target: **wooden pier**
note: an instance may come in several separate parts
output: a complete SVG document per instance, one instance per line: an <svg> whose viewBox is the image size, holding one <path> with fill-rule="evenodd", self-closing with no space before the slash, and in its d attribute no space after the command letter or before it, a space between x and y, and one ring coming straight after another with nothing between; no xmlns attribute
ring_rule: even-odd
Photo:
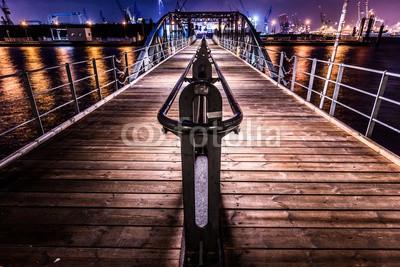
<svg viewBox="0 0 400 267"><path fill-rule="evenodd" d="M360 266L397 265L400 261L400 167L311 109L230 53L215 45L210 45L212 53L243 110L244 116L241 136L229 135L223 146L221 173L223 236L227 266L256 266L297 264L302 265L356 265ZM117 97L43 145L0 172L0 266L60 264L64 266L179 266L183 219L180 152L179 139L171 134L163 135L156 114L198 47L193 44L149 73ZM121 134L128 123L142 128L134 137L124 141ZM154 138L144 129L156 129ZM170 113L177 115L177 106ZM227 117L229 108L225 102ZM132 135L133 126L127 132Z"/></svg>

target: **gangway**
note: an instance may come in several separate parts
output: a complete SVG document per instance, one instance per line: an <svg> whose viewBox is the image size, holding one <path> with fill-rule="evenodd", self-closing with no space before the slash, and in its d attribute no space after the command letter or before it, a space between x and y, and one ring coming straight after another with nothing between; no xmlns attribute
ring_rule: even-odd
<svg viewBox="0 0 400 267"><path fill-rule="evenodd" d="M305 265L397 265L400 254L400 208L400 158L371 140L380 127L400 134L396 121L381 121L382 108L389 102L394 110L400 106L397 99L384 93L400 78L399 74L289 55L264 48L245 16L236 12L181 12L167 14L155 26L144 47L125 54L64 64L43 69L27 71L0 77L1 82L15 77L26 90L23 98L1 104L2 110L7 111L9 106L26 103L30 108L25 120L0 132L1 139L15 145L16 131L34 132L38 137L3 159L0 164L0 265L40 265L61 264L66 266L83 265L199 266L208 258L195 256L193 261L187 260L183 232L199 233L205 223L204 218L194 216L196 227L193 232L186 229L187 177L193 177L193 170L204 178L204 165L209 170L218 170L208 165L209 157L220 154L199 146L197 151L181 143L187 136L162 133L157 114L180 82L182 89L176 99L192 93L196 84L215 86L223 98L221 119L220 109L203 111L215 105L195 104L189 119L181 120L181 107L177 102L169 107L165 123L169 131L174 131L174 121L182 122L182 131L205 121L205 114L220 126L234 114L224 83L228 85L244 114L240 132L227 134L221 141L220 179L212 182L214 188L220 187L220 207L213 207L208 211L219 209L222 246L226 266ZM203 18L221 25L199 58L206 59L213 65L211 79L208 73L209 63L194 65L193 56L200 51L190 28L187 36L183 29L188 23ZM354 70L380 76L375 94L348 84L345 73ZM65 83L38 91L33 89L34 77L50 71L58 72L65 77ZM353 109L343 101L350 89L372 98L371 112ZM367 129L356 131L338 120L338 114L345 108L367 119ZM334 74L329 81L330 88L325 95L317 80L326 80L319 72L330 65L334 65ZM52 115L66 107L74 114L71 118L52 128ZM41 106L44 94L64 95L65 102L57 106ZM203 95L208 87L200 86L194 93ZM76 76L83 65L87 76ZM318 108L321 96L325 96L323 108ZM200 190L206 188L204 179L200 179ZM186 75L192 61L192 77ZM203 213L206 207L200 204L198 212ZM198 245L195 253L205 255ZM219 163L217 156L212 162L216 167ZM200 124L199 131L209 126ZM208 80L200 83L195 77ZM169 22L181 20L179 25Z"/></svg>

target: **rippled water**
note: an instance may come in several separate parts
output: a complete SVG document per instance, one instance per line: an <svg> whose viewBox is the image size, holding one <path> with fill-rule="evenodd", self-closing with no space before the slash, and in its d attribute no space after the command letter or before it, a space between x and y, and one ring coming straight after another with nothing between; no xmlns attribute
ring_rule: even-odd
<svg viewBox="0 0 400 267"><path fill-rule="evenodd" d="M71 88L67 85L68 79L65 63L82 62L82 63L70 65L73 79L77 80L94 75L93 62L83 62L96 58L96 63L99 74L100 87L106 85L113 80L113 72L102 73L112 68L113 64L111 58L101 60L99 59L114 55L121 59L124 52L132 52L136 47L12 47L0 47L0 77L28 70L38 70L34 72L29 72L29 81L33 90L40 114L42 115L43 126L45 131L50 130L75 114L74 104L69 104L53 113L45 114L49 111L72 100ZM19 75L0 79L0 133L32 119L32 111L31 104L28 99L14 103L15 100L28 97L26 77ZM27 143L34 138L39 136L35 122L31 122L25 126L0 137L0 158ZM82 111L99 100L98 93L87 94L96 87L95 77L91 77L75 84L77 97L89 94L79 101L79 107ZM101 90L102 97L109 95L116 89L112 83ZM135 53L128 53L128 64L134 63L136 57ZM118 69L124 69L124 58L121 63L116 62ZM60 66L53 69L40 70L54 66ZM47 92L51 88L56 89Z"/></svg>
<svg viewBox="0 0 400 267"><path fill-rule="evenodd" d="M394 72L400 74L400 38L389 38L384 40L379 48L373 47L343 46L339 46L336 62L384 71ZM382 75L369 72L345 68L343 75L342 83L371 93L376 95L382 76ZM301 57L316 58L324 60L329 60L334 46L327 47L300 45L292 46L269 46L266 48L278 51L285 51L289 59L293 55L297 55ZM344 104L352 108L367 114L371 114L374 102L374 98L346 88L341 87L338 100ZM371 138L394 152L400 155L400 134L377 124ZM366 131L369 120L363 116L338 105L335 114L335 116L357 130L364 134ZM400 130L400 107L384 101L382 101L381 108L377 119ZM388 82L384 96L400 102L400 78L390 77ZM310 72L312 62L307 60L299 59L298 66L299 70ZM308 88L309 82L309 75L298 73L295 79ZM316 74L322 77L326 77L328 66L325 64L317 64ZM317 91L321 92L325 82L316 78L313 88ZM306 97L307 91L299 86L296 86L295 90L300 96ZM314 104L319 105L320 101L320 96L314 93L311 100ZM279 54L269 52L270 56L275 63L279 63ZM331 101L325 100L324 110L329 111ZM339 67L335 67L332 76L332 80L336 79ZM289 63L285 62L285 69L288 70L293 66L293 61ZM329 88L328 95L332 96L334 88L332 83ZM293 76L290 72L286 77L289 81Z"/></svg>

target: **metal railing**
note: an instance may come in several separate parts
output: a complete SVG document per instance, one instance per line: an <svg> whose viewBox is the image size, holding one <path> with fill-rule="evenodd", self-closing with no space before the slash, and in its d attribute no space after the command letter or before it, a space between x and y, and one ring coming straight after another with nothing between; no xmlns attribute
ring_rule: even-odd
<svg viewBox="0 0 400 267"><path fill-rule="evenodd" d="M294 55L289 58L285 52L262 48L267 53L275 58L274 62L258 55L259 53L249 53L250 49L243 49L243 47L249 46L253 47L253 51L261 48L257 45L248 44L228 38L219 38L215 35L214 42L222 46L247 62L263 73L268 75L278 83L303 97L308 102L310 102L333 117L337 117L337 110L339 105L342 109L355 113L368 121L363 130L356 130L365 136L371 138L374 133L374 129L377 124L396 133L400 133L400 126L397 120L392 120L400 115L400 101L396 97L396 93L399 98L400 74L338 63L333 63L329 61L312 58L303 57ZM372 103L373 104L359 108L352 107L352 104L347 102L346 96L349 92L361 94L363 96L358 100ZM396 108L396 112L392 109L393 114L392 119L389 123L379 118L382 104L389 104ZM352 78L353 73L359 73L371 80L370 85L366 88L360 88L360 84L352 84ZM323 71L331 65L335 70L331 77L326 77L326 72ZM269 63L276 71L277 75L271 75L270 72L266 67ZM391 82L392 90L391 94L386 94L389 82ZM365 100L366 97L371 100ZM347 79L343 79L346 75ZM301 94L302 90L305 94Z"/></svg>
<svg viewBox="0 0 400 267"><path fill-rule="evenodd" d="M148 46L136 49L131 52L124 53L120 59L115 55L102 58L96 58L78 62L68 63L40 69L24 71L4 76L0 76L0 81L5 85L3 90L7 90L7 82L11 80L18 80L24 88L21 93L22 97L8 101L0 102L0 106L2 125L5 129L1 129L0 135L4 147L4 139L7 135L12 143L14 139L14 133L24 127L28 127L34 124L37 132L27 141L32 141L39 137L44 135L76 115L80 114L87 108L99 102L109 95L122 89L126 89L128 84L150 69L165 60L190 44L194 38L174 38L162 43ZM32 76L46 74L49 72L64 76L63 81L57 86L50 88L40 88L40 85L32 86ZM46 117L62 111L68 107L73 109L73 114L65 120L57 122L55 127L48 128L44 125L43 121ZM25 110L30 114L18 114L25 120L14 123L15 119L13 116L6 116L6 114L14 114L13 109L22 104L29 102L29 110ZM64 101L54 106L50 106L43 103L42 105L37 101L44 102L42 98L50 94L57 94L57 97L62 97ZM155 50L151 57L144 58L140 56L136 62L129 62L129 53L138 54L151 50ZM111 66L100 72L98 67L99 64ZM91 73L82 77L75 77L83 74ZM95 103L91 103L95 97Z"/></svg>

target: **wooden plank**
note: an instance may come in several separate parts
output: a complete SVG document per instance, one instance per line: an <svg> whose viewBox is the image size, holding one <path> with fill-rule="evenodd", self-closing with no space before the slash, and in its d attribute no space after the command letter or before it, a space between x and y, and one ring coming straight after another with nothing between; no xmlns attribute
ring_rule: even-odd
<svg viewBox="0 0 400 267"><path fill-rule="evenodd" d="M153 209L131 208L111 208L107 207L103 208L77 207L69 208L47 207L1 207L0 209L2 224L7 225L78 225L82 226L86 225L99 226L142 226L151 227L155 226L162 227L183 226L183 209Z"/></svg>
<svg viewBox="0 0 400 267"><path fill-rule="evenodd" d="M42 179L34 182L27 180L9 181L0 183L0 191L7 192L33 192L88 193L115 193L134 194L138 193L167 194L177 194L182 193L182 181L170 181L150 180L134 181L130 180L124 181L110 181L98 180L94 181L70 179L66 180L46 180ZM286 182L246 182L242 181L236 182L227 182L223 181L221 184L221 190L223 194L271 195L279 194L284 195L303 195L363 195L370 196L374 195L383 196L400 196L400 183L322 183Z"/></svg>
<svg viewBox="0 0 400 267"><path fill-rule="evenodd" d="M42 207L85 207L100 208L104 207L117 208L158 208L165 209L170 208L174 209L182 207L182 194L132 194L102 193L54 193L20 192L16 193L10 192L5 192L1 193L1 200L0 207L8 207L12 206L29 207L33 206ZM242 209L246 210L250 209L297 210L369 210L373 211L378 210L400 210L400 208L397 204L400 200L400 196L365 196L309 195L222 195L222 204L224 209Z"/></svg>
<svg viewBox="0 0 400 267"><path fill-rule="evenodd" d="M0 244L7 245L19 244L24 245L52 247L100 247L150 249L179 249L181 244L182 227L146 227L124 226L83 226L45 225L13 225L12 227L0 225Z"/></svg>
<svg viewBox="0 0 400 267"><path fill-rule="evenodd" d="M46 247L18 246L0 246L0 262L5 266L44 266L56 264L63 266L163 266L167 267L172 266L178 266L180 251L179 249L156 249L110 248L79 248L57 247Z"/></svg>
<svg viewBox="0 0 400 267"><path fill-rule="evenodd" d="M225 246L228 249L236 248L247 249L300 249L370 249L372 244L374 249L400 249L400 229L318 229L310 228L306 229L302 228L231 228L225 230L230 239L226 239Z"/></svg>
<svg viewBox="0 0 400 267"><path fill-rule="evenodd" d="M244 249L225 249L226 260L227 258L226 264L229 266L241 265L245 266L266 266L270 265L283 267L292 265L299 266L385 266L396 266L400 260L400 250L341 250L335 249L329 250L313 249L315 250L307 249L299 250L301 249L283 249L279 250L275 249L256 250Z"/></svg>
<svg viewBox="0 0 400 267"><path fill-rule="evenodd" d="M262 182L266 183L271 182L308 182L312 183L327 182L342 182L365 183L398 183L400 179L400 174L395 172L393 173L367 172L311 172L295 171L291 172L283 171L222 171L221 174L222 181L235 181L242 182L244 177L246 182ZM25 169L3 172L2 177L9 180L16 179L26 180L27 179L45 179L49 180L68 179L93 180L135 180L139 181L144 180L181 181L181 171L165 171L143 170L103 170L77 169L73 172L68 169L53 169L33 169L28 172Z"/></svg>
<svg viewBox="0 0 400 267"><path fill-rule="evenodd" d="M221 170L240 171L320 171L335 172L340 171L363 172L367 169L371 172L398 172L398 167L393 163L380 162L362 163L353 162L355 163L319 162L288 162L221 162ZM104 170L108 169L115 170L119 169L134 170L181 170L181 163L176 161L158 162L136 161L131 161L128 159L125 161L78 161L73 160L69 161L63 160L49 160L45 161L35 160L21 160L18 168L31 169L36 169L38 165L42 169L50 169L54 168L65 169L100 169Z"/></svg>
<svg viewBox="0 0 400 267"><path fill-rule="evenodd" d="M245 227L250 229L259 227L276 228L288 228L292 227L299 228L332 228L336 229L343 228L380 228L384 229L393 228L398 229L400 225L400 211L361 211L323 210L303 210L299 211L295 210L233 210L225 210L223 218L225 225L231 227Z"/></svg>

